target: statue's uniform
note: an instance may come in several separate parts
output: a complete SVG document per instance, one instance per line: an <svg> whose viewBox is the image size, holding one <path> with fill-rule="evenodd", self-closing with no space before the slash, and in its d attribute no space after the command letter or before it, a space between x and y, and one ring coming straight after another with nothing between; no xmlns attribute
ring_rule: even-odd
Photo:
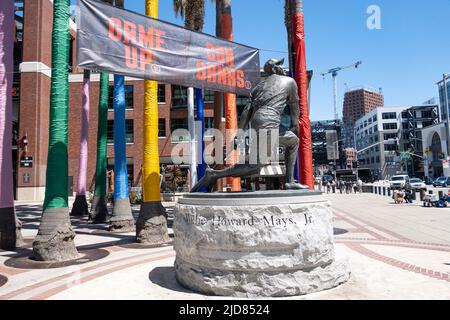
<svg viewBox="0 0 450 320"><path fill-rule="evenodd" d="M279 145L283 145L286 149L286 158L292 154L296 154L298 150L299 140L297 134L280 126L281 124L281 118L286 106L292 106L298 109L298 103L297 84L292 78L275 74L273 74L258 84L252 92L251 102L250 106L252 115L250 120L251 126L259 136L261 129L270 130L275 130L279 132ZM270 154L273 156L277 154L278 144L274 144Z"/></svg>

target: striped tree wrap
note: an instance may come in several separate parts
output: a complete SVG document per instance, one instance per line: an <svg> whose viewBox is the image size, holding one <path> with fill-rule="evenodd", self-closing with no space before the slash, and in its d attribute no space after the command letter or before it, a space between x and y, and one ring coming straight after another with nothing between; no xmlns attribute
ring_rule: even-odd
<svg viewBox="0 0 450 320"><path fill-rule="evenodd" d="M43 207L44 209L55 208L64 208L68 207L68 121L69 101L68 70L70 42L69 23L69 10L70 0L54 0L54 13L52 37L52 71L50 101L49 139L47 165L45 198Z"/></svg>

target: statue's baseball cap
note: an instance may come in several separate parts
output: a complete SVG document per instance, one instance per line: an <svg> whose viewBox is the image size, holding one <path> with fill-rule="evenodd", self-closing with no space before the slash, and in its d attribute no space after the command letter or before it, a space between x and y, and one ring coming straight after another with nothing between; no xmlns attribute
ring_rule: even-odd
<svg viewBox="0 0 450 320"><path fill-rule="evenodd" d="M284 63L284 58L278 59L276 59L272 58L265 63L264 68L264 72L266 73L270 73L271 70L276 66L282 66Z"/></svg>

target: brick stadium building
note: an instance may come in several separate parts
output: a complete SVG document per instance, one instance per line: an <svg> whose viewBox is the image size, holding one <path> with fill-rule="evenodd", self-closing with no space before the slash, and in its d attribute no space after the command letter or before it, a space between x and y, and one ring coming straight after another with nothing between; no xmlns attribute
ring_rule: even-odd
<svg viewBox="0 0 450 320"><path fill-rule="evenodd" d="M384 97L382 93L365 87L347 91L344 96L343 113L343 124L342 139L344 148L354 148L354 127L355 123L358 119L372 111L375 108L384 106Z"/></svg>
<svg viewBox="0 0 450 320"><path fill-rule="evenodd" d="M16 199L21 200L42 200L44 196L47 160L51 71L51 39L53 14L53 0L24 0L17 3L16 20L15 68L14 87L14 134L15 138L13 150ZM161 165L172 165L170 156L175 143L188 137L172 136L174 130L187 127L187 88L160 83L158 90L159 120L159 148ZM143 80L126 77L126 96L127 160L130 185L140 185L140 173L142 158L142 117L144 101L144 84ZM83 70L76 69L76 25L70 20L71 40L71 56L70 61L71 73L69 77L70 94L69 119L69 174L70 188L75 191L79 164ZM88 187L95 176L97 128L99 91L99 74L92 73L91 77L88 182ZM108 115L108 169L114 166L113 130L114 113L112 107L112 90L110 90L110 111ZM214 92L204 91L205 107L205 129L213 127L214 105ZM246 105L246 97L237 97L238 112ZM114 85L110 75L110 89ZM223 119L221 128L225 127Z"/></svg>

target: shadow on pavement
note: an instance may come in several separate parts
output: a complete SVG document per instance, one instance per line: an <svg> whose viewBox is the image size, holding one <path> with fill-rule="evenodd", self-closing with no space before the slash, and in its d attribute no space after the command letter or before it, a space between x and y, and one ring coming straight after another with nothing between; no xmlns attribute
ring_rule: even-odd
<svg viewBox="0 0 450 320"><path fill-rule="evenodd" d="M334 235L339 235L348 233L348 230L338 228L334 228Z"/></svg>
<svg viewBox="0 0 450 320"><path fill-rule="evenodd" d="M8 278L6 276L0 275L0 287L1 287L7 283L8 282Z"/></svg>
<svg viewBox="0 0 450 320"><path fill-rule="evenodd" d="M174 291L184 293L188 293L200 295L199 293L189 290L180 285L176 279L174 267L155 267L149 274L149 280L153 283L163 288Z"/></svg>

